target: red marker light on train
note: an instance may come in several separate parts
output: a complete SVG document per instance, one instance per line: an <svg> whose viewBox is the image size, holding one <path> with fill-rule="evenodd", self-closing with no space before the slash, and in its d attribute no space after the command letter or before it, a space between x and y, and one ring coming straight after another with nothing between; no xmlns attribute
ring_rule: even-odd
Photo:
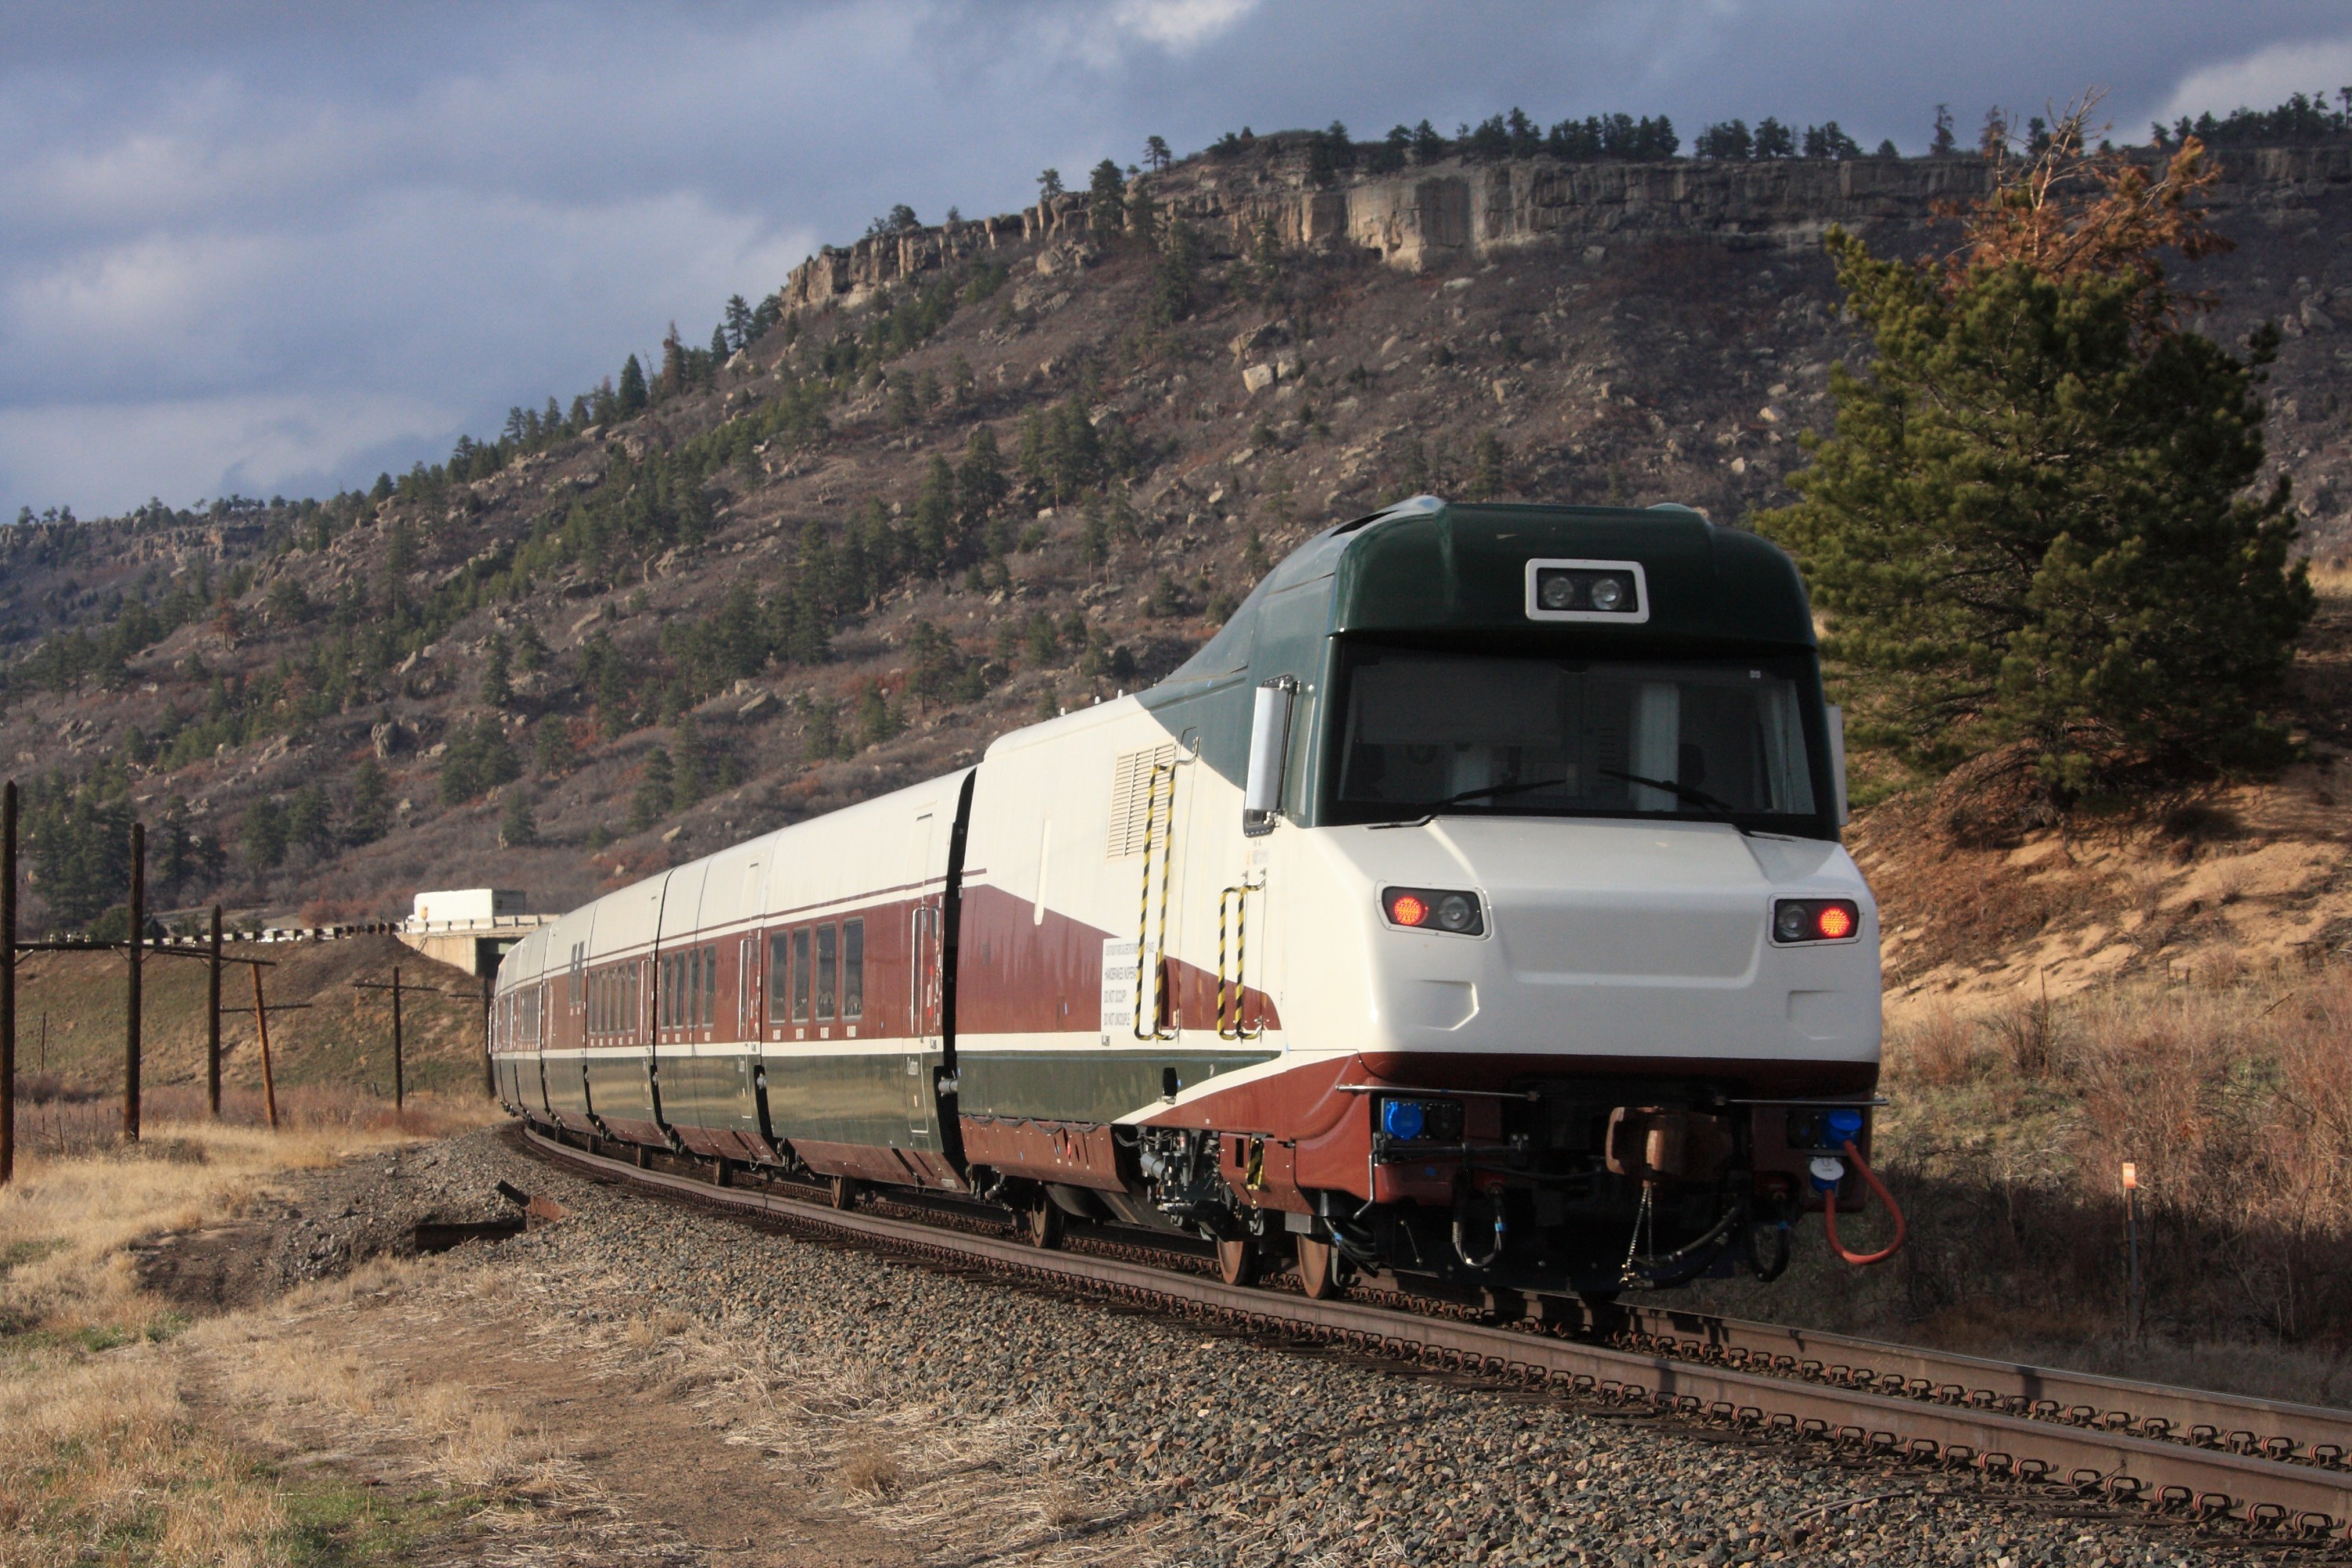
<svg viewBox="0 0 2352 1568"><path fill-rule="evenodd" d="M1773 909L1772 931L1774 942L1784 945L1825 942L1846 942L1859 934L1859 907L1853 900L1778 900Z"/></svg>
<svg viewBox="0 0 2352 1568"><path fill-rule="evenodd" d="M1463 890L1416 889L1389 889L1381 896L1382 907L1391 923L1404 928L1433 930L1451 934L1479 935L1484 933L1483 906L1477 893Z"/></svg>

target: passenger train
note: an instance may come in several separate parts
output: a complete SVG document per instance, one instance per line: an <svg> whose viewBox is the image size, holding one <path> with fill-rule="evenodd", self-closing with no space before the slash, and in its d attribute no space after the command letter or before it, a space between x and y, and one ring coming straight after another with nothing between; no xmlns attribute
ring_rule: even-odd
<svg viewBox="0 0 2352 1568"><path fill-rule="evenodd" d="M1813 623L1798 571L1773 544L1684 509L1452 504L1425 496L1322 531L1278 564L1211 641L1160 685L1006 734L969 769L768 834L611 893L541 928L505 956L489 1041L501 1100L531 1122L589 1139L829 1179L840 1203L869 1186L945 1191L1005 1205L1046 1246L1070 1217L1205 1239L1229 1282L1290 1268L1311 1296L1370 1278L1436 1292L1609 1295L1745 1268L1777 1275L1803 1214L1861 1207L1881 1043L1877 909L1845 849L1843 731L1822 692Z"/></svg>

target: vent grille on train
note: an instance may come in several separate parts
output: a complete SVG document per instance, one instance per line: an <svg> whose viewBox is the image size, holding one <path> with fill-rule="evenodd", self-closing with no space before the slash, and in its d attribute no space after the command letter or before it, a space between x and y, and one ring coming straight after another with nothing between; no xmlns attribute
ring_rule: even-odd
<svg viewBox="0 0 2352 1568"><path fill-rule="evenodd" d="M1118 858L1143 853L1148 846L1151 813L1150 797L1154 767L1173 765L1177 752L1172 742L1121 754L1115 763L1110 800L1107 849L1109 858Z"/></svg>

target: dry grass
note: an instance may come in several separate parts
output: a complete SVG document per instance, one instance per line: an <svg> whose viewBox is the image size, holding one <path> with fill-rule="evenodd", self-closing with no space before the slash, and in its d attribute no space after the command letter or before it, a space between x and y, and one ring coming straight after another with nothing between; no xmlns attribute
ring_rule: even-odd
<svg viewBox="0 0 2352 1568"><path fill-rule="evenodd" d="M142 1332L162 1319L165 1304L139 1293L129 1246L143 1237L232 1220L277 1177L417 1141L418 1134L388 1117L381 1121L309 1124L275 1133L257 1128L195 1121L147 1123L143 1141L60 1156L37 1144L24 1152L16 1180L0 1193L0 1258L23 1258L0 1279L0 1324L73 1331L103 1328Z"/></svg>
<svg viewBox="0 0 2352 1568"><path fill-rule="evenodd" d="M2256 973L2226 963L2204 965L2176 984L2144 979L2054 1002L2034 993L1972 1014L1926 1009L1889 1035L1885 1085L1892 1102L1877 1135L1886 1171L1912 1221L1912 1244L1887 1268L1857 1274L1803 1245L1792 1277L1768 1289L1730 1284L1706 1288L1716 1304L1839 1327L2298 1398L2352 1404L2352 967ZM2118 1173L2125 1161L2136 1165L2142 1195L2148 1342L2135 1346L2126 1336L2124 1200Z"/></svg>
<svg viewBox="0 0 2352 1568"><path fill-rule="evenodd" d="M258 1128L152 1121L142 1143L68 1152L37 1142L21 1157L16 1179L0 1196L0 1562L31 1565L102 1561L266 1565L290 1562L289 1526L275 1483L251 1458L195 1422L183 1393L193 1344L174 1338L182 1324L167 1304L140 1292L129 1247L145 1237L229 1220L281 1176L415 1140L400 1124L355 1115L312 1117L301 1129L273 1135ZM497 1463L498 1434L455 1436L454 1458L474 1469ZM287 1348L287 1365L301 1363L298 1347ZM331 1379L333 1368L304 1368Z"/></svg>

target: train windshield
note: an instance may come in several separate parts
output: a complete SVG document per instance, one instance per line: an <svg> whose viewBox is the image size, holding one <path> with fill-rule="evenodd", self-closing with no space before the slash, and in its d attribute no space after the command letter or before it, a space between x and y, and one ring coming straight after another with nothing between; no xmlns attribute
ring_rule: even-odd
<svg viewBox="0 0 2352 1568"><path fill-rule="evenodd" d="M1434 813L1685 817L1794 832L1818 831L1821 825L1803 719L1810 662L1784 658L1643 660L1475 655L1355 644L1346 658L1332 816L1341 822L1396 821Z"/></svg>

